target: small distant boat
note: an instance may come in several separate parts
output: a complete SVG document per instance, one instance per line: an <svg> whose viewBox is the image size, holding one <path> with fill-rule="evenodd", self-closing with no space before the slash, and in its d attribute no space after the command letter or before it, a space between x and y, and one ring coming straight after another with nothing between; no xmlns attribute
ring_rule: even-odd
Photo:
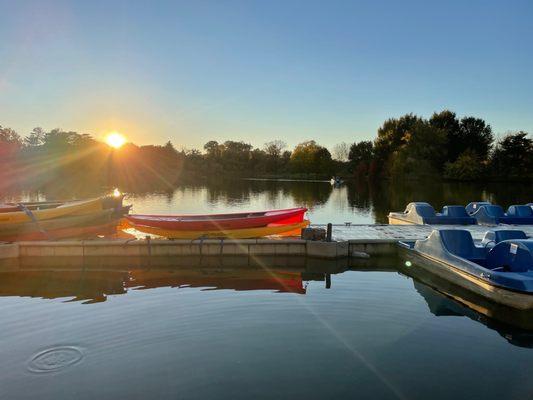
<svg viewBox="0 0 533 400"><path fill-rule="evenodd" d="M343 184L345 182L339 177L332 177L330 180L331 185L334 186L339 186Z"/></svg>
<svg viewBox="0 0 533 400"><path fill-rule="evenodd" d="M519 309L533 309L533 239L527 239L524 232L516 230L511 230L488 232L480 247L475 244L469 231L456 229L433 230L428 239L398 243L408 256L418 261L417 265L438 276L467 289L496 303Z"/></svg>
<svg viewBox="0 0 533 400"><path fill-rule="evenodd" d="M221 214L203 214L195 215L191 214L169 215L151 215L131 214L125 217L129 223L139 226L144 226L171 231L220 231L236 229L247 229L251 228L264 227L270 224L274 224L283 225L301 223L304 219L306 208L292 208L290 209L275 210L256 212L233 213Z"/></svg>
<svg viewBox="0 0 533 400"><path fill-rule="evenodd" d="M452 205L444 206L441 213L436 213L434 208L429 204L425 202L411 202L406 207L405 212L390 212L388 216L389 224L407 224L452 225L467 225L476 224L476 219L469 215L464 206Z"/></svg>

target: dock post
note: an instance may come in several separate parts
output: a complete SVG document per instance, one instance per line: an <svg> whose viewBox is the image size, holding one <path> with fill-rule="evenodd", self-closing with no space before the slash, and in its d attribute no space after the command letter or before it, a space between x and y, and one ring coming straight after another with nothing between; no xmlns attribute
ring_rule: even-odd
<svg viewBox="0 0 533 400"><path fill-rule="evenodd" d="M332 224L330 223L327 224L326 240L327 242L331 242L332 240Z"/></svg>
<svg viewBox="0 0 533 400"><path fill-rule="evenodd" d="M331 274L327 273L325 275L325 287L326 289L330 289L331 287Z"/></svg>

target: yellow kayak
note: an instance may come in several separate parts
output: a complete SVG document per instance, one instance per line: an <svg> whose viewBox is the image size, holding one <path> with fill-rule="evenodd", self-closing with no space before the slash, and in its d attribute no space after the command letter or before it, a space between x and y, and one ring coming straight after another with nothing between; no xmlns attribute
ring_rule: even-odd
<svg viewBox="0 0 533 400"><path fill-rule="evenodd" d="M125 227L135 229L142 232L155 235L173 239L188 239L211 238L229 238L238 239L255 238L274 235L285 235L289 234L299 235L301 230L309 225L309 220L303 220L305 221L292 224L282 225L275 225L273 224L262 227L239 229L208 231L184 231L168 230L135 224L127 221Z"/></svg>
<svg viewBox="0 0 533 400"><path fill-rule="evenodd" d="M84 215L104 210L101 198L87 200L71 202L59 205L58 207L39 210L32 210L33 217L38 220L46 220L65 216ZM33 220L23 211L16 211L12 212L4 212L0 213L0 226L27 222L31 222Z"/></svg>

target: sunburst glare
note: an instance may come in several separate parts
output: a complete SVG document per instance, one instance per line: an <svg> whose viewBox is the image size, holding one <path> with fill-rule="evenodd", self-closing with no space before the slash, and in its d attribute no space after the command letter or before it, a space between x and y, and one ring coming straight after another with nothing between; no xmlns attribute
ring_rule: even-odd
<svg viewBox="0 0 533 400"><path fill-rule="evenodd" d="M126 139L125 136L117 132L110 132L106 137L106 143L110 146L116 149L120 148L122 146L126 143Z"/></svg>

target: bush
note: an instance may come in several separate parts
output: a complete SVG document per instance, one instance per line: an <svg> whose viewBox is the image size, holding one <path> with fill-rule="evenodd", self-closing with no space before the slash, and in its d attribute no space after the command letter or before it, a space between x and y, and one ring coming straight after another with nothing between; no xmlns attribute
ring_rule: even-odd
<svg viewBox="0 0 533 400"><path fill-rule="evenodd" d="M456 161L450 163L446 163L445 167L444 176L449 179L462 180L475 180L481 178L486 173L487 167L485 162L481 161L475 152L471 151L466 151L459 156Z"/></svg>

